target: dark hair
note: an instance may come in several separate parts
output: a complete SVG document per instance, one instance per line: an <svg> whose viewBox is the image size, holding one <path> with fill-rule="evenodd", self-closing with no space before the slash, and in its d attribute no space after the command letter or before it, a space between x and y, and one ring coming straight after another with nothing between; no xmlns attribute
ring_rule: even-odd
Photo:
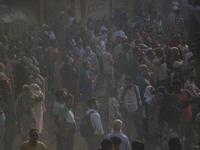
<svg viewBox="0 0 200 150"><path fill-rule="evenodd" d="M72 94L68 93L64 98L65 103L66 102L71 99L74 99L74 96Z"/></svg>
<svg viewBox="0 0 200 150"><path fill-rule="evenodd" d="M140 48L141 47L137 46L133 48L132 51L133 55L136 51L140 50Z"/></svg>
<svg viewBox="0 0 200 150"><path fill-rule="evenodd" d="M107 148L111 148L112 147L112 143L111 139L103 139L103 141L101 143L101 148L98 150L107 150Z"/></svg>
<svg viewBox="0 0 200 150"><path fill-rule="evenodd" d="M4 88L8 81L6 80L2 80L0 83L1 88L4 89Z"/></svg>
<svg viewBox="0 0 200 150"><path fill-rule="evenodd" d="M140 150L144 150L145 148L145 146L143 142L138 140L137 141L133 141L132 144L132 149L135 148L133 149Z"/></svg>
<svg viewBox="0 0 200 150"><path fill-rule="evenodd" d="M66 55L62 55L62 61L63 59L64 63L68 63L70 59L70 56Z"/></svg>
<svg viewBox="0 0 200 150"><path fill-rule="evenodd" d="M175 150L183 150L181 149L183 148L178 146L180 146L181 143L180 138L176 137L174 138L170 138L170 140L168 142L169 150L174 150L175 148L179 148L178 147L180 148Z"/></svg>
<svg viewBox="0 0 200 150"><path fill-rule="evenodd" d="M114 146L119 145L120 145L122 141L121 138L120 138L117 136L113 136L109 139L111 139Z"/></svg>
<svg viewBox="0 0 200 150"><path fill-rule="evenodd" d="M55 96L58 101L59 101L60 97L63 96L64 92L64 90L58 90L55 92Z"/></svg>
<svg viewBox="0 0 200 150"><path fill-rule="evenodd" d="M162 53L161 49L157 48L156 50L155 48L155 52L157 56L161 55Z"/></svg>
<svg viewBox="0 0 200 150"><path fill-rule="evenodd" d="M135 39L135 43L138 47L139 44L142 44L142 40L138 40L140 39L136 40Z"/></svg>
<svg viewBox="0 0 200 150"><path fill-rule="evenodd" d="M39 132L38 129L32 129L29 131L29 134L30 136L33 131Z"/></svg>
<svg viewBox="0 0 200 150"><path fill-rule="evenodd" d="M130 45L128 43L124 43L123 46L123 50L126 50L130 49Z"/></svg>
<svg viewBox="0 0 200 150"><path fill-rule="evenodd" d="M88 107L91 108L93 104L96 104L97 102L97 98L92 98L90 99L89 99L88 103Z"/></svg>
<svg viewBox="0 0 200 150"><path fill-rule="evenodd" d="M88 62L89 61L84 61L82 64L82 68L85 68L87 66Z"/></svg>
<svg viewBox="0 0 200 150"><path fill-rule="evenodd" d="M148 57L155 51L153 50L148 50L146 54L147 58Z"/></svg>
<svg viewBox="0 0 200 150"><path fill-rule="evenodd" d="M22 49L18 48L15 50L15 54L18 55L22 52Z"/></svg>

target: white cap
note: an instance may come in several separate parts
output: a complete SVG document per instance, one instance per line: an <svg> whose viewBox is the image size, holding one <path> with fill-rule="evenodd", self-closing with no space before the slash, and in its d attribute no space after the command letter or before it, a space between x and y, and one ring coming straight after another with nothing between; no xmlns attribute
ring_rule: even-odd
<svg viewBox="0 0 200 150"><path fill-rule="evenodd" d="M101 26L101 31L107 31L108 30L105 26Z"/></svg>
<svg viewBox="0 0 200 150"><path fill-rule="evenodd" d="M44 29L47 25L48 24L43 24L42 26Z"/></svg>
<svg viewBox="0 0 200 150"><path fill-rule="evenodd" d="M175 11L179 9L178 6L173 6L172 10L173 8L173 11Z"/></svg>

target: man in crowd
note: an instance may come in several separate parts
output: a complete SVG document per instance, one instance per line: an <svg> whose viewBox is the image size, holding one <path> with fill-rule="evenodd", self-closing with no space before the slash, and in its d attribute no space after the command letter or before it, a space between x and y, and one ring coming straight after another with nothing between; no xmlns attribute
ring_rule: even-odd
<svg viewBox="0 0 200 150"><path fill-rule="evenodd" d="M187 79L184 85L184 87L187 91L188 89L188 91L192 97L196 98L200 97L200 91L198 87L196 85L194 81L197 77L196 70L193 68L188 68L186 71L186 75ZM194 103L193 105L192 103L192 108L193 116L195 119L197 112L198 114L199 110L198 103Z"/></svg>
<svg viewBox="0 0 200 150"><path fill-rule="evenodd" d="M95 150L99 148L102 137L103 139L104 132L103 130L101 121L99 113L97 112L98 108L98 102L96 98L91 98L88 102L88 104L89 110L85 113L89 114L93 111L95 112L91 114L90 117L92 124L93 128L95 131L94 135L91 136L86 139L87 141L88 150Z"/></svg>
<svg viewBox="0 0 200 150"><path fill-rule="evenodd" d="M57 150L58 150L62 149L60 148L61 144L61 138L59 133L58 120L61 110L64 104L63 100L66 95L66 94L63 90L59 90L55 92L55 95L56 99L53 105L53 113L55 126L55 130L57 141Z"/></svg>
<svg viewBox="0 0 200 150"><path fill-rule="evenodd" d="M11 87L9 81L5 80L4 80L0 82L1 91L1 95L4 102L6 106L5 113L6 117L5 126L4 145L4 149L7 150L11 150L12 148L13 143L15 139L16 133L16 124L15 126L16 117L14 109L14 95L12 93Z"/></svg>
<svg viewBox="0 0 200 150"><path fill-rule="evenodd" d="M30 149L39 150L47 150L47 148L45 144L39 141L38 142L39 132L37 129L31 129L29 133L30 139L30 141L27 141L25 142L21 145L19 150L32 150Z"/></svg>
<svg viewBox="0 0 200 150"><path fill-rule="evenodd" d="M142 124L141 107L142 103L140 97L139 89L138 86L134 85L133 80L130 76L126 76L124 82L124 87L123 85L120 89L119 96L120 99L122 116L125 128L125 133L129 138L130 141L131 139L132 133L131 131L134 123L136 127L138 139L142 139L143 137Z"/></svg>
<svg viewBox="0 0 200 150"><path fill-rule="evenodd" d="M60 128L59 134L60 136L60 141L61 147L60 145L60 150L64 150L68 149L69 150L73 150L74 142L74 137L76 130L76 124L73 113L71 110L74 104L74 98L71 94L68 94L64 97L63 101L64 99L65 104L62 108L60 112L60 114L58 120L57 120L59 128Z"/></svg>
<svg viewBox="0 0 200 150"><path fill-rule="evenodd" d="M113 124L113 132L107 135L106 138L110 138L114 136L116 136L120 138L121 139L120 150L131 150L131 148L129 140L127 136L122 133L122 126L123 124L121 120L118 119L114 121Z"/></svg>

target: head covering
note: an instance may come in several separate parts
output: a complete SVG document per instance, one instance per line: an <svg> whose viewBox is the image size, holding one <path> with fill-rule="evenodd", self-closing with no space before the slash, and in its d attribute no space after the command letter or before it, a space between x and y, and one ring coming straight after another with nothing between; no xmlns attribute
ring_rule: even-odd
<svg viewBox="0 0 200 150"><path fill-rule="evenodd" d="M35 97L34 98L35 102L40 102L43 98L43 94L40 87L36 84L35 83L31 83L30 86L30 88Z"/></svg>
<svg viewBox="0 0 200 150"><path fill-rule="evenodd" d="M175 69L176 69L182 66L183 65L183 61L176 61L174 62L172 67Z"/></svg>
<svg viewBox="0 0 200 150"><path fill-rule="evenodd" d="M85 49L85 51L91 51L91 47L89 46L88 45Z"/></svg>
<svg viewBox="0 0 200 150"><path fill-rule="evenodd" d="M108 30L105 26L101 26L101 31L107 31Z"/></svg>
<svg viewBox="0 0 200 150"><path fill-rule="evenodd" d="M29 99L33 98L33 91L32 93L31 89L29 85L24 85L22 88L21 96L25 99Z"/></svg>
<svg viewBox="0 0 200 150"><path fill-rule="evenodd" d="M41 88L35 83L31 83L30 86L31 91L36 91L40 92L41 90Z"/></svg>
<svg viewBox="0 0 200 150"><path fill-rule="evenodd" d="M173 6L172 10L173 8L173 11L175 11L179 9L178 6Z"/></svg>
<svg viewBox="0 0 200 150"><path fill-rule="evenodd" d="M153 96L151 93L152 86L147 86L145 90L144 96L145 100L145 102L149 103L151 100Z"/></svg>
<svg viewBox="0 0 200 150"><path fill-rule="evenodd" d="M31 91L35 94L38 95L42 94L41 89L36 83L31 83L30 86Z"/></svg>

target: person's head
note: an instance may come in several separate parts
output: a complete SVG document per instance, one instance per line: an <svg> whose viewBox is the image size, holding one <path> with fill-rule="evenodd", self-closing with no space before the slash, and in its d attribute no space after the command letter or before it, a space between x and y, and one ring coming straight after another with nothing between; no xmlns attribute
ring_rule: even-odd
<svg viewBox="0 0 200 150"><path fill-rule="evenodd" d="M170 138L170 140L168 142L169 150L182 150L182 143L180 139L181 138L175 137L177 138Z"/></svg>
<svg viewBox="0 0 200 150"><path fill-rule="evenodd" d="M90 65L89 61L84 61L82 64L82 68L86 70L89 70L90 66Z"/></svg>
<svg viewBox="0 0 200 150"><path fill-rule="evenodd" d="M5 67L3 63L0 63L0 72L4 72L3 73L5 72Z"/></svg>
<svg viewBox="0 0 200 150"><path fill-rule="evenodd" d="M103 139L103 141L101 143L101 148L98 150L112 150L112 144L113 146L112 141L111 139Z"/></svg>
<svg viewBox="0 0 200 150"><path fill-rule="evenodd" d="M192 80L192 81L197 78L197 76L195 68L188 68L185 72L185 73L187 77L187 79Z"/></svg>
<svg viewBox="0 0 200 150"><path fill-rule="evenodd" d="M132 35L133 39L139 40L140 38L140 36L138 32L134 32Z"/></svg>
<svg viewBox="0 0 200 150"><path fill-rule="evenodd" d="M126 76L124 80L124 82L125 88L130 89L132 88L133 84L133 80L131 76Z"/></svg>
<svg viewBox="0 0 200 150"><path fill-rule="evenodd" d="M88 106L91 110L92 109L98 110L98 102L97 98L92 98L91 99L90 98L88 102Z"/></svg>
<svg viewBox="0 0 200 150"><path fill-rule="evenodd" d="M156 31L154 27L150 27L148 30L148 32L150 36L154 36L156 33Z"/></svg>
<svg viewBox="0 0 200 150"><path fill-rule="evenodd" d="M132 150L144 150L145 148L145 146L143 142L138 140L137 141L133 141L132 144Z"/></svg>
<svg viewBox="0 0 200 150"><path fill-rule="evenodd" d="M179 49L176 47L172 47L171 52L172 56L177 57L179 56Z"/></svg>
<svg viewBox="0 0 200 150"><path fill-rule="evenodd" d="M56 100L59 102L62 102L64 97L66 96L66 92L63 90L57 90L55 93Z"/></svg>
<svg viewBox="0 0 200 150"><path fill-rule="evenodd" d="M35 67L33 71L33 75L40 75L40 69L37 67Z"/></svg>
<svg viewBox="0 0 200 150"><path fill-rule="evenodd" d="M167 91L165 87L164 86L161 86L157 87L153 93L156 94L161 94L162 95L167 93Z"/></svg>
<svg viewBox="0 0 200 150"><path fill-rule="evenodd" d="M32 57L33 55L32 48L31 50L30 48L26 50L26 56L28 57Z"/></svg>
<svg viewBox="0 0 200 150"><path fill-rule="evenodd" d="M10 88L10 84L8 80L2 80L0 83L1 89L5 91L8 91Z"/></svg>
<svg viewBox="0 0 200 150"><path fill-rule="evenodd" d="M38 139L39 135L39 131L36 129L32 129L29 131L30 143L33 144L37 144Z"/></svg>
<svg viewBox="0 0 200 150"><path fill-rule="evenodd" d="M130 47L131 46L127 43L124 43L123 46L123 51L125 52L129 51Z"/></svg>
<svg viewBox="0 0 200 150"><path fill-rule="evenodd" d="M75 41L77 45L81 45L82 44L82 40L80 36L77 36L75 39Z"/></svg>
<svg viewBox="0 0 200 150"><path fill-rule="evenodd" d="M21 58L23 55L23 53L22 49L18 48L15 50L15 55L16 53L17 58Z"/></svg>
<svg viewBox="0 0 200 150"><path fill-rule="evenodd" d="M123 125L123 123L120 119L116 119L113 123L113 130L116 131L120 131L122 129Z"/></svg>
<svg viewBox="0 0 200 150"><path fill-rule="evenodd" d="M65 104L68 108L72 108L74 105L74 96L70 94L68 94L64 96L63 100L65 103Z"/></svg>
<svg viewBox="0 0 200 150"><path fill-rule="evenodd" d="M91 55L89 54L93 51L92 50L90 46L86 46L85 51L85 56Z"/></svg>
<svg viewBox="0 0 200 150"><path fill-rule="evenodd" d="M138 70L139 74L147 78L150 78L152 72L151 71L145 64L142 64L138 66Z"/></svg>
<svg viewBox="0 0 200 150"><path fill-rule="evenodd" d="M113 146L113 150L120 150L120 145L122 141L120 137L116 136L113 136L109 139L111 139Z"/></svg>
<svg viewBox="0 0 200 150"><path fill-rule="evenodd" d="M134 56L139 57L142 52L140 47L137 46L133 48L132 51L134 55Z"/></svg>
<svg viewBox="0 0 200 150"><path fill-rule="evenodd" d="M148 52L147 50L146 56L151 60L153 60L156 56L156 55L154 51L155 50L149 50Z"/></svg>
<svg viewBox="0 0 200 150"><path fill-rule="evenodd" d="M7 64L9 60L7 55L3 56L2 60L5 66Z"/></svg>
<svg viewBox="0 0 200 150"><path fill-rule="evenodd" d="M177 79L175 80L174 80L172 84L173 90L176 94L177 93L181 92L182 87L182 83L181 80Z"/></svg>
<svg viewBox="0 0 200 150"><path fill-rule="evenodd" d="M73 58L67 55L63 55L63 58L62 58L65 64L72 64L73 62Z"/></svg>
<svg viewBox="0 0 200 150"><path fill-rule="evenodd" d="M157 48L156 50L155 48L155 53L158 58L163 57L164 53L164 50L161 48Z"/></svg>

